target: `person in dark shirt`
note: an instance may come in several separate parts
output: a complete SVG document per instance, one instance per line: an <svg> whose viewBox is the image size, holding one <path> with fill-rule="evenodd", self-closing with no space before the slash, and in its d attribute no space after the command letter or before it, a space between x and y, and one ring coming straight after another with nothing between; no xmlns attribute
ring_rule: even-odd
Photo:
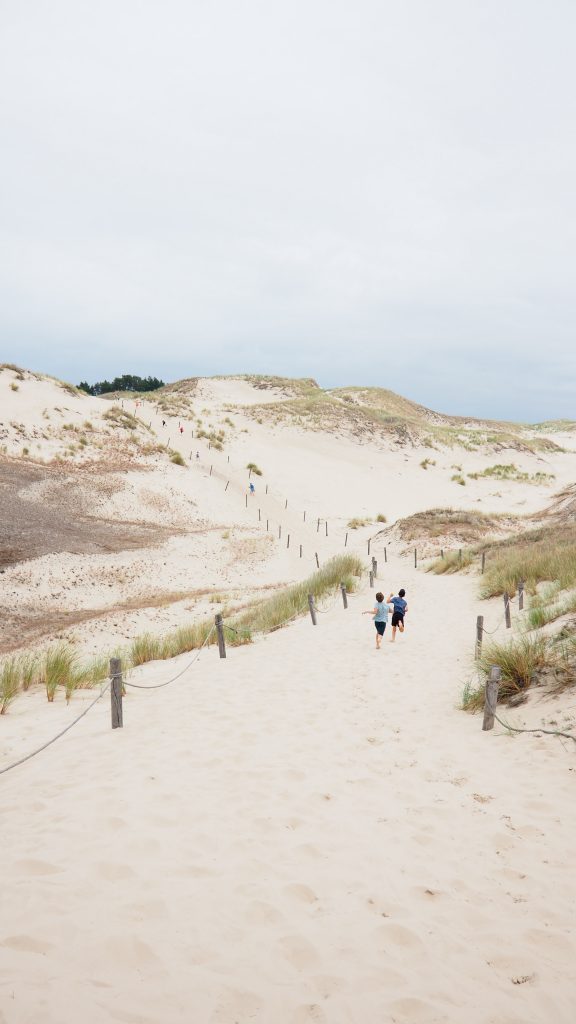
<svg viewBox="0 0 576 1024"><path fill-rule="evenodd" d="M398 628L402 634L404 631L404 617L408 610L408 606L405 597L405 589L398 590L398 595L394 596L392 592L388 598L388 603L392 604L394 609L392 617L392 631L391 642L395 642L396 632Z"/></svg>

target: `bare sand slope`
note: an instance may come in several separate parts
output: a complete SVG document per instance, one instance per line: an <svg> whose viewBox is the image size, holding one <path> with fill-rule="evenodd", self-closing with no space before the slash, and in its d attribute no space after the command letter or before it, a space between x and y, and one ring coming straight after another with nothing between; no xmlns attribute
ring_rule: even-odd
<svg viewBox="0 0 576 1024"><path fill-rule="evenodd" d="M106 700L54 747L2 778L1 824L3 841L0 991L1 1024L102 1024L191 1024L389 1024L572 1024L576 1002L574 917L576 888L570 854L575 833L574 752L553 738L481 733L480 720L455 711L478 607L472 578L425 576L394 557L382 582L385 589L406 585L410 602L407 635L375 652L371 619L358 613L371 605L370 593L352 598L348 612L337 602L314 629L306 619L250 647L232 650L223 662L211 648L180 681L158 691L131 691L125 703L125 729L111 732ZM5 723L6 748L0 766L77 713L80 704L40 706L38 694L22 697ZM170 678L186 660L140 669L132 680L150 684ZM531 705L527 719L537 724L542 711Z"/></svg>

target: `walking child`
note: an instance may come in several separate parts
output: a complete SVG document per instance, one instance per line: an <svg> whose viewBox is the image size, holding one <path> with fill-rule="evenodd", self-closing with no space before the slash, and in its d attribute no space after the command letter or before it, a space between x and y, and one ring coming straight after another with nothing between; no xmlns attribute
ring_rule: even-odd
<svg viewBox="0 0 576 1024"><path fill-rule="evenodd" d="M404 617L408 610L408 606L405 597L405 589L401 588L396 596L391 593L388 598L388 602L392 602L393 609L392 622L392 631L391 642L395 641L397 627L402 634L404 631Z"/></svg>
<svg viewBox="0 0 576 1024"><path fill-rule="evenodd" d="M384 596L382 592L377 592L375 596L376 598L376 603L373 609L367 610L361 614L372 614L376 632L376 649L379 650L381 645L381 641L385 631L388 618L389 611L393 611L393 606L384 600Z"/></svg>

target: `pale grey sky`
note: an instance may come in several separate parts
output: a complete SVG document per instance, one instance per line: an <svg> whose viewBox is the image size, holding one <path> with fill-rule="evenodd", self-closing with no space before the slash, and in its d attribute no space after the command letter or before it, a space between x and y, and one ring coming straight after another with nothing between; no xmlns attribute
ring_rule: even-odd
<svg viewBox="0 0 576 1024"><path fill-rule="evenodd" d="M530 420L576 415L574 404L576 300L574 284L576 145L575 3L571 0L252 0L44 0L0 0L0 204L0 358L78 381L129 372L158 375L167 380L198 374L256 372L316 377L324 386L351 383L384 385L441 410Z"/></svg>

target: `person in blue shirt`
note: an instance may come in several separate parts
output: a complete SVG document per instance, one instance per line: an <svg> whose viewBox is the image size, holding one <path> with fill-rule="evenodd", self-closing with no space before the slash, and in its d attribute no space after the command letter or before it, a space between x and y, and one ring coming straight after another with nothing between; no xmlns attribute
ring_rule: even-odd
<svg viewBox="0 0 576 1024"><path fill-rule="evenodd" d="M404 631L404 617L408 610L408 606L405 597L405 589L401 588L398 592L397 596L390 594L387 600L392 603L393 607L392 624L392 631L391 642L395 641L397 627L402 634Z"/></svg>
<svg viewBox="0 0 576 1024"><path fill-rule="evenodd" d="M251 495L254 495L255 491L255 488L253 483L251 481L249 485L249 490Z"/></svg>
<svg viewBox="0 0 576 1024"><path fill-rule="evenodd" d="M376 649L380 649L382 636L383 637L388 619L388 612L393 610L392 606L385 602L383 593L379 592L375 594L376 600L376 604L374 608L364 612L361 614L372 614L376 630Z"/></svg>

